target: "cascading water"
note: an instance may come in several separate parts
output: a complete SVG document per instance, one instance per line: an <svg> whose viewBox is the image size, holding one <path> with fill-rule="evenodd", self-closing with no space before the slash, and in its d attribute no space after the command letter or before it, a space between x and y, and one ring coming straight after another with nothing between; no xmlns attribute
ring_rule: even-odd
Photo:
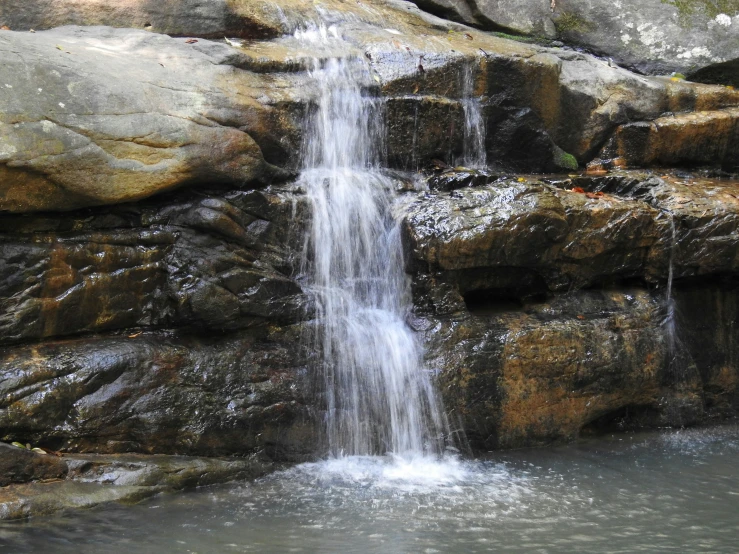
<svg viewBox="0 0 739 554"><path fill-rule="evenodd" d="M463 152L461 164L470 168L484 168L486 164L485 138L486 134L485 123L482 111L482 103L479 97L474 95L474 71L470 65L465 65L461 78L462 97L461 102L465 118Z"/></svg>
<svg viewBox="0 0 739 554"><path fill-rule="evenodd" d="M367 66L359 59L330 59L322 68L317 61L312 74L319 88L318 106L307 124L304 151L304 169L299 180L312 208L312 221L305 245L302 273L307 276L308 288L315 302L316 322L312 345L319 355L325 398L328 445L331 456L393 454L403 456L439 453L446 426L427 371L422 367L422 349L405 321L411 306L408 280L405 274L399 224L392 216L393 182L379 171L383 130L382 102L363 93L371 81Z"/></svg>

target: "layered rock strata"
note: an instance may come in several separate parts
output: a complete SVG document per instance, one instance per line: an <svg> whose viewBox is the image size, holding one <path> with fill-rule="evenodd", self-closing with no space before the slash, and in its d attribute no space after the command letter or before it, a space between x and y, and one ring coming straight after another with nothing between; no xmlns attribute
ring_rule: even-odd
<svg viewBox="0 0 739 554"><path fill-rule="evenodd" d="M731 88L640 76L581 52L512 41L424 14L408 2L277 2L238 32L222 22L187 28L155 18L158 9L140 2L124 19L47 13L50 24L36 24L32 3L3 5L3 18L21 14L27 26L117 22L201 38L170 37L148 31L105 27L64 27L42 32L0 31L0 360L0 438L61 450L106 453L134 452L215 456L262 453L274 460L304 460L320 452L321 407L314 396L313 356L299 346L313 315L296 261L303 249L304 195L293 179L300 163L304 116L315 108L317 93L310 72L328 56L352 56L368 75L367 93L383 99L388 167L397 171L456 165L464 151L465 100L479 97L491 173L450 172L427 179L396 171L416 305L412 324L428 341L428 365L435 370L453 420L466 430L473 450L540 444L615 424L682 425L734 414L738 403L735 335L738 202L733 183L674 174L618 171L604 176L514 177L511 172L570 171L591 161L602 166L709 166L716 176L736 169L739 94ZM205 40L222 32L252 39L241 44ZM666 284L672 274L678 316L670 316ZM259 3L229 2L227 6L257 7ZM311 47L304 36L323 37Z"/></svg>

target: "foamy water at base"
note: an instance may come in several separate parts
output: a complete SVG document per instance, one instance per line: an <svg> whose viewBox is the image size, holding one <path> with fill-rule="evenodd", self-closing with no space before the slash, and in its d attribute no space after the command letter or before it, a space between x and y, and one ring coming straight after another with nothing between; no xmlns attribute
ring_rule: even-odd
<svg viewBox="0 0 739 554"><path fill-rule="evenodd" d="M626 553L639 552L736 552L739 533L739 426L735 424L713 429L623 435L583 441L575 445L491 454L489 459L469 461L451 458L443 461L428 458L352 457L296 466L255 481L157 497L135 506L111 506L47 518L0 524L0 552L131 553L329 552L333 553L464 552Z"/></svg>

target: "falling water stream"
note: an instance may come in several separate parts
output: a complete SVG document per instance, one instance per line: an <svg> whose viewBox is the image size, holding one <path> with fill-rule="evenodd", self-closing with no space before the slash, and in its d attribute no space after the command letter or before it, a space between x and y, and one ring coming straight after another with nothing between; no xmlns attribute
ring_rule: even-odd
<svg viewBox="0 0 739 554"><path fill-rule="evenodd" d="M465 65L462 74L462 97L461 101L465 119L463 149L461 164L466 167L477 169L485 168L486 163L486 153L485 144L486 132L480 96L475 95L475 75L471 65Z"/></svg>
<svg viewBox="0 0 739 554"><path fill-rule="evenodd" d="M383 126L382 102L367 93L368 69L362 60L332 59L322 64L316 61L312 75L319 89L317 108L307 124L304 152L305 168L298 183L305 191L313 214L302 265L308 288L315 301L316 322L309 346L319 353L318 373L322 378L328 448L332 457L387 454L410 457L439 454L445 431L444 418L428 374L424 369L420 344L406 323L411 304L408 279L405 273L399 225L392 215L393 183L381 173Z"/></svg>

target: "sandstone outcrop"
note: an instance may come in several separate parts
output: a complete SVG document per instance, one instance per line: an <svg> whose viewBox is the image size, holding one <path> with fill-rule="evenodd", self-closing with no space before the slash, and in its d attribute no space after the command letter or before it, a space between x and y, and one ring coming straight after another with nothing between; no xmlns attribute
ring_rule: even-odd
<svg viewBox="0 0 739 554"><path fill-rule="evenodd" d="M386 120L386 172L396 180L415 305L409 320L423 338L454 425L466 430L472 450L542 444L613 426L682 425L733 415L739 406L737 342L732 332L739 307L739 188L727 178L739 158L739 93L731 88L635 74L589 54L511 40L427 15L409 3L390 1L304 3L296 1L183 3L209 10L188 21L168 3L112 3L78 1L48 11L41 3L3 3L0 15L14 30L0 32L0 291L0 438L71 452L250 456L256 452L276 461L302 461L321 453L321 411L312 370L316 354L301 345L314 313L300 267L307 213L304 192L294 178L301 164L304 120L318 101L313 73L332 56L350 57L367 94L376 97ZM463 157L466 101L477 97L486 132L487 170L453 169ZM688 166L697 173L658 169L579 173L577 166L590 168ZM64 23L101 23L148 28L79 27L41 28ZM242 43L215 41L221 33L250 39Z"/></svg>
<svg viewBox="0 0 739 554"><path fill-rule="evenodd" d="M686 425L733 412L739 401L736 367L729 361L738 347L731 331L736 316L735 277L739 258L737 184L706 179L619 171L608 176L558 180L494 179L488 184L435 193L408 202L404 210L417 309L415 326L427 336L430 366L438 371L449 409L476 448L496 448L548 443L612 425ZM672 291L663 287L671 273L676 280ZM432 179L455 178L453 172ZM668 294L676 304L671 313Z"/></svg>
<svg viewBox="0 0 739 554"><path fill-rule="evenodd" d="M316 98L308 71L316 52L292 36L246 43L241 47L199 39L197 43L149 32L99 27L65 27L37 33L0 32L0 53L6 61L0 69L0 210L18 212L71 210L82 207L134 201L175 188L210 183L253 186L288 178L299 162L303 118ZM367 88L386 101L388 164L403 169L416 169L437 158L454 165L462 152L464 118L462 99L471 94L481 97L487 136L486 148L490 162L518 171L550 171L570 167L575 161L562 162L570 154L581 164L591 162L619 129L653 121L665 127L663 114L703 110L702 115L680 115L684 137L722 133L725 148L706 147L698 154L675 149L668 163L723 165L736 157L736 141L727 135L726 127L736 126L739 93L728 88L642 77L589 56L562 49L538 47L496 37L424 15L405 6L378 2L371 16L362 16L360 7L333 6L334 38L326 38L321 55L353 55L366 61ZM665 159L638 152L628 158L635 164L659 164ZM395 28L381 28L376 20L392 17Z"/></svg>
<svg viewBox="0 0 739 554"><path fill-rule="evenodd" d="M617 2L601 0L477 0L415 0L416 4L431 12L484 29L527 35L541 39L554 39L581 46L592 52L611 58L620 64L649 74L691 73L697 76L716 74L714 67L726 63L735 63L739 56L739 4L733 0L718 3L701 0L621 0ZM737 77L726 75L723 84L735 84Z"/></svg>

